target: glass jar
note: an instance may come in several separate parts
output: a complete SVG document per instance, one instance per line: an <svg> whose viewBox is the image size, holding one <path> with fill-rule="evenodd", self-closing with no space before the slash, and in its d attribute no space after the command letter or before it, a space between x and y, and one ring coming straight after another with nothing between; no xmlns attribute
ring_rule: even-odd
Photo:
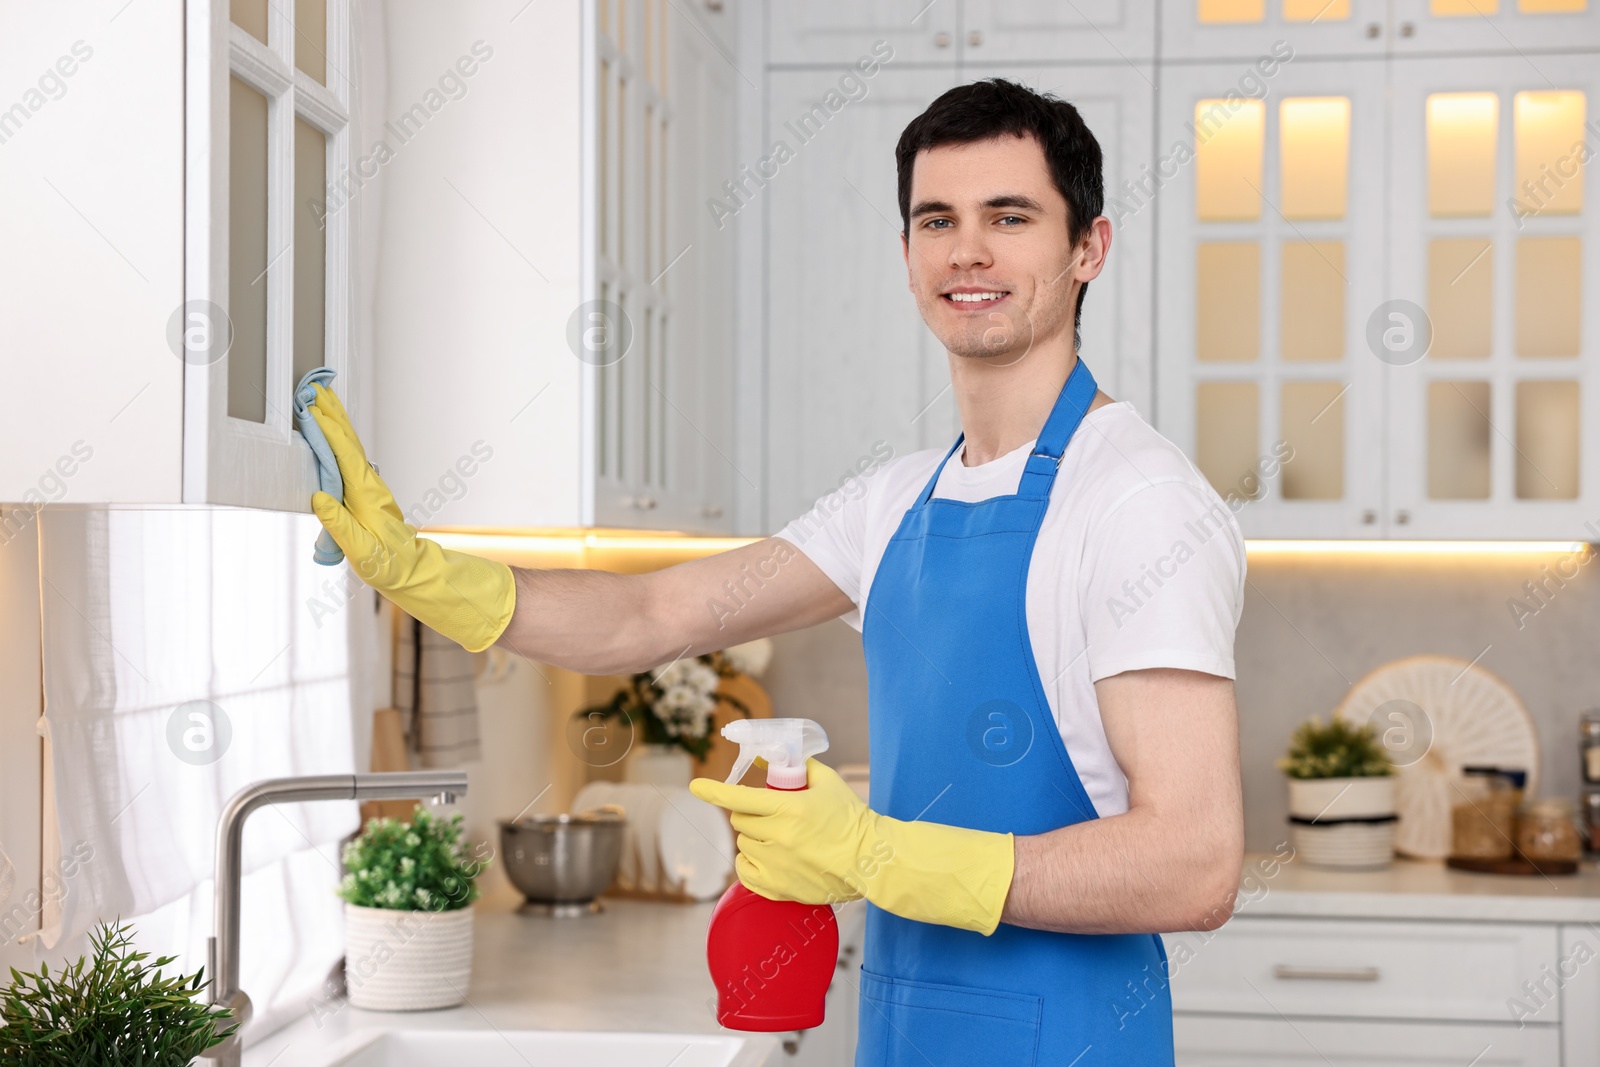
<svg viewBox="0 0 1600 1067"><path fill-rule="evenodd" d="M1567 797L1547 797L1532 802L1523 808L1519 815L1516 836L1517 849L1526 858L1536 861L1563 860L1576 860L1581 857L1582 845L1574 818L1574 804Z"/></svg>
<svg viewBox="0 0 1600 1067"><path fill-rule="evenodd" d="M1505 859L1513 854L1517 804L1521 793L1493 768L1464 768L1462 779L1457 784L1452 810L1452 854L1459 857L1481 859Z"/></svg>
<svg viewBox="0 0 1600 1067"><path fill-rule="evenodd" d="M1586 783L1600 784L1600 709L1584 712L1580 724L1580 740L1583 778Z"/></svg>
<svg viewBox="0 0 1600 1067"><path fill-rule="evenodd" d="M1584 810L1584 825L1587 831L1587 846L1590 851L1600 853L1600 788L1591 787L1586 789L1583 796Z"/></svg>

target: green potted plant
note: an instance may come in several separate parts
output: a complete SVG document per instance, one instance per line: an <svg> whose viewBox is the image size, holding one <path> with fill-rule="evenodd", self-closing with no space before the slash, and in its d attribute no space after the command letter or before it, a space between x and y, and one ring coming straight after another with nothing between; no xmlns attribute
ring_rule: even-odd
<svg viewBox="0 0 1600 1067"><path fill-rule="evenodd" d="M1386 865L1392 858L1396 822L1394 782L1394 768L1370 723L1355 725L1334 716L1327 724L1315 715L1294 730L1287 752L1276 764L1288 776L1290 833L1297 852L1306 862L1322 866L1373 867Z"/></svg>
<svg viewBox="0 0 1600 1067"><path fill-rule="evenodd" d="M12 984L0 994L0 1063L22 1067L84 1067L127 1064L142 1067L186 1067L195 1058L235 1032L227 1009L207 1003L203 969L190 976L162 974L176 957L149 958L149 954L132 950L132 926L104 923L90 934L90 954L52 973L47 963L34 974L11 969Z"/></svg>
<svg viewBox="0 0 1600 1067"><path fill-rule="evenodd" d="M759 673L770 655L770 642L761 641L687 658L636 674L605 703L579 709L574 715L594 723L610 720L626 721L639 745L632 749L625 772L628 780L686 787L691 777L691 759L704 760L712 744L712 720L718 706L726 704L747 717L751 710L740 700L719 689L722 679L744 673Z"/></svg>
<svg viewBox="0 0 1600 1067"><path fill-rule="evenodd" d="M360 834L346 845L343 855L346 872L338 892L345 903L346 979L350 1004L364 1009L400 1011L447 1007L464 1002L472 972L472 904L478 897L477 878L489 861L470 852L462 839L460 814L441 820L419 805L410 824L386 818L370 820Z"/></svg>

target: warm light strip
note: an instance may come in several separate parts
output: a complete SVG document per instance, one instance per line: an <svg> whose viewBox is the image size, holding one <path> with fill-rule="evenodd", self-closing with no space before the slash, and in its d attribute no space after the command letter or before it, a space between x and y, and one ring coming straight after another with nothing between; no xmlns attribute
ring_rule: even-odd
<svg viewBox="0 0 1600 1067"><path fill-rule="evenodd" d="M1247 554L1268 554L1437 555L1457 555L1568 554L1585 550L1585 542L1537 541L1405 541L1303 540L1269 540L1247 539L1245 543Z"/></svg>
<svg viewBox="0 0 1600 1067"><path fill-rule="evenodd" d="M578 552L587 548L661 551L680 550L709 553L737 548L754 542L760 538L628 535L613 535L576 532L569 534L482 534L423 530L422 535L444 547L465 551L521 551Z"/></svg>

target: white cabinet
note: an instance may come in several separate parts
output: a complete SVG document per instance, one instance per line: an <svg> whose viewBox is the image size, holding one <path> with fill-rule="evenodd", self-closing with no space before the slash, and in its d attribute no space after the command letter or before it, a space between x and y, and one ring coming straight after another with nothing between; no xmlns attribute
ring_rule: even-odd
<svg viewBox="0 0 1600 1067"><path fill-rule="evenodd" d="M36 502L218 503L304 511L316 482L310 450L293 430L290 397L296 375L326 363L351 382L357 362L351 341L353 212L330 210L330 187L349 172L356 88L350 81L352 28L347 0L298 5L204 1L129 10L115 3L19 6L7 12L0 67L27 72L33 85L0 121L0 198L17 206L0 252L7 390L31 400L0 428L0 499Z"/></svg>
<svg viewBox="0 0 1600 1067"><path fill-rule="evenodd" d="M926 0L807 0L803 3L767 0L768 49L767 60L771 65L850 65L881 41L888 42L900 63L954 62L957 51L961 17L957 0L930 3Z"/></svg>
<svg viewBox="0 0 1600 1067"><path fill-rule="evenodd" d="M1391 49L1395 54L1490 53L1518 56L1524 65L1543 65L1541 60L1528 54L1543 50L1593 49L1600 46L1600 6L1590 0L1392 0Z"/></svg>
<svg viewBox="0 0 1600 1067"><path fill-rule="evenodd" d="M1175 65L1164 72L1161 94L1162 189L1154 197L1160 210L1157 426L1191 456L1235 512L1247 536L1375 537L1382 534L1382 464L1383 366L1369 350L1364 325L1370 311L1384 299L1385 213L1383 60L1312 63L1279 58L1251 71L1269 90L1260 99L1242 95L1236 64Z"/></svg>
<svg viewBox="0 0 1600 1067"><path fill-rule="evenodd" d="M840 947L835 974L826 995L824 1023L818 1027L785 1035L782 1045L783 1055L772 1067L835 1067L854 1063L859 1025L860 979L866 911L865 901L853 901L835 907L839 930Z"/></svg>
<svg viewBox="0 0 1600 1067"><path fill-rule="evenodd" d="M607 525L706 532L728 529L737 482L732 451L732 229L707 208L724 181L737 179L732 119L740 78L705 19L734 17L732 11L700 13L663 0L602 0L530 10L510 0L478 6L414 5L389 11L402 71L390 73L394 84L426 84L465 45L481 37L495 52L469 93L433 119L427 133L392 162L384 227L387 257L377 296L382 370L375 383L378 432L373 453L408 517L419 525L527 528ZM484 452L466 475L457 460Z"/></svg>
<svg viewBox="0 0 1600 1067"><path fill-rule="evenodd" d="M1600 510L1600 251L1600 186L1582 161L1597 145L1592 109L1600 97L1600 54L1579 54L1490 63L1478 58L1421 58L1392 64L1387 300L1389 313L1417 318L1417 330L1431 334L1427 355L1418 358L1422 336L1395 354L1387 375L1391 537L1590 538L1585 526Z"/></svg>
<svg viewBox="0 0 1600 1067"><path fill-rule="evenodd" d="M1583 321L1600 303L1600 213L1588 195L1586 107L1598 88L1596 55L1542 55L1533 67L1519 59L1438 58L1282 61L1256 94L1226 99L1239 73L1231 64L1181 65L1167 70L1161 94L1161 145L1195 148L1162 192L1157 283L1163 309L1158 328L1158 424L1234 504L1247 537L1578 539L1600 502L1600 405L1595 330Z"/></svg>
<svg viewBox="0 0 1600 1067"><path fill-rule="evenodd" d="M1492 1064L1521 1067L1558 1067L1568 1025L1580 1038L1597 1005L1570 998L1552 976L1574 973L1556 924L1322 919L1236 916L1215 932L1165 935L1170 964L1176 1057L1179 1067L1234 1067L1271 1064L1404 1065ZM1521 1017L1511 1007L1529 999L1529 983L1547 990Z"/></svg>
<svg viewBox="0 0 1600 1067"><path fill-rule="evenodd" d="M1389 43L1388 0L1167 0L1161 6L1161 58L1217 60L1230 57L1247 61L1271 52L1275 44L1285 41L1299 57L1338 55L1352 57L1385 55Z"/></svg>

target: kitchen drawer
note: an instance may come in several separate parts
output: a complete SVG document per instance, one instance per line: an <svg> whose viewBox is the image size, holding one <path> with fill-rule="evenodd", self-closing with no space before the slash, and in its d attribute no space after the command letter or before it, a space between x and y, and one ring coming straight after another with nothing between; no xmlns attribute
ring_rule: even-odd
<svg viewBox="0 0 1600 1067"><path fill-rule="evenodd" d="M1556 969L1558 954L1556 926L1517 924L1319 920L1236 917L1215 932L1164 935L1172 972L1172 997L1175 1010L1239 1014L1511 1022L1508 999L1527 999L1522 983L1537 982ZM1559 997L1537 1011L1537 1023L1559 1021Z"/></svg>
<svg viewBox="0 0 1600 1067"><path fill-rule="evenodd" d="M1414 1023L1387 1021L1290 1020L1281 1018L1244 1018L1174 1013L1175 1067L1469 1067L1561 1067L1559 1027L1530 1024L1519 1031L1515 1023Z"/></svg>

